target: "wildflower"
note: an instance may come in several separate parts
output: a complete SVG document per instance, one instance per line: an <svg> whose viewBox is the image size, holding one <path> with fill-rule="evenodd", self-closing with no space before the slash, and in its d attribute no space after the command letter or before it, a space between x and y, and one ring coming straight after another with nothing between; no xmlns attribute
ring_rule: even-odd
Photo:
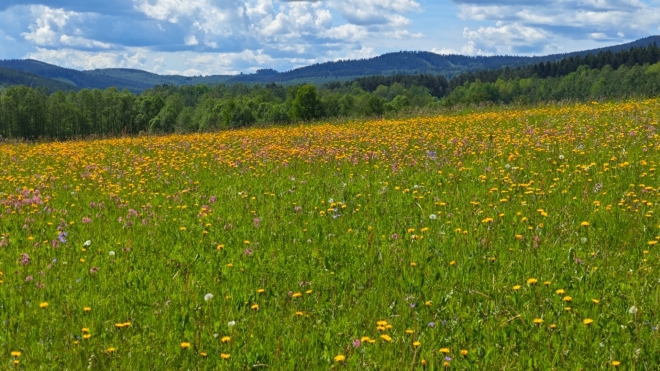
<svg viewBox="0 0 660 371"><path fill-rule="evenodd" d="M257 292L258 294L262 294L266 291L265 290L261 288L262 289L258 289Z"/></svg>
<svg viewBox="0 0 660 371"><path fill-rule="evenodd" d="M545 286L549 286L551 283L551 281L545 281L544 284Z"/></svg>
<svg viewBox="0 0 660 371"><path fill-rule="evenodd" d="M621 362L619 361L613 361L611 362L612 366L617 367L619 366Z"/></svg>
<svg viewBox="0 0 660 371"><path fill-rule="evenodd" d="M537 279L533 278L529 278L527 281L528 286L529 285L533 285L537 283L538 282Z"/></svg>
<svg viewBox="0 0 660 371"><path fill-rule="evenodd" d="M595 299L592 299L592 302L595 304L599 304L600 303L599 300Z"/></svg>
<svg viewBox="0 0 660 371"><path fill-rule="evenodd" d="M544 322L543 319L539 318L535 318L533 321L535 325L536 324L539 325L543 323Z"/></svg>
<svg viewBox="0 0 660 371"><path fill-rule="evenodd" d="M442 348L438 351L441 353L446 354L450 353L450 349L448 348Z"/></svg>
<svg viewBox="0 0 660 371"><path fill-rule="evenodd" d="M482 223L489 223L493 222L493 218L486 218L482 220Z"/></svg>
<svg viewBox="0 0 660 371"><path fill-rule="evenodd" d="M361 346L361 342L360 339L356 339L352 342L352 346L355 348L359 348Z"/></svg>
<svg viewBox="0 0 660 371"><path fill-rule="evenodd" d="M462 350L461 351L461 355L466 356L468 354L468 350L464 349Z"/></svg>
<svg viewBox="0 0 660 371"><path fill-rule="evenodd" d="M221 353L221 359L226 360L230 358L230 355L228 354Z"/></svg>
<svg viewBox="0 0 660 371"><path fill-rule="evenodd" d="M628 311L629 313L634 315L635 314L638 312L638 308L634 305L630 307Z"/></svg>
<svg viewBox="0 0 660 371"><path fill-rule="evenodd" d="M427 327L434 328L436 324L434 323L436 322L431 322L427 325L429 326Z"/></svg>
<svg viewBox="0 0 660 371"><path fill-rule="evenodd" d="M21 356L22 353L19 351L12 351L10 354L11 356L16 358Z"/></svg>
<svg viewBox="0 0 660 371"><path fill-rule="evenodd" d="M345 356L343 355L338 355L334 357L335 362L344 362L345 360Z"/></svg>
<svg viewBox="0 0 660 371"><path fill-rule="evenodd" d="M561 295L565 293L566 292L562 289L558 289L557 291L556 289L556 294Z"/></svg>
<svg viewBox="0 0 660 371"><path fill-rule="evenodd" d="M512 287L514 288L513 289L514 291L518 291L521 287L520 285L516 285Z"/></svg>
<svg viewBox="0 0 660 371"><path fill-rule="evenodd" d="M209 301L214 297L214 295L210 293L208 293L204 296L204 300L208 302Z"/></svg>
<svg viewBox="0 0 660 371"><path fill-rule="evenodd" d="M205 352L200 352L200 355L203 357L207 357L208 354Z"/></svg>
<svg viewBox="0 0 660 371"><path fill-rule="evenodd" d="M228 343L232 340L231 339L229 336L225 336L221 338L221 342L224 343Z"/></svg>
<svg viewBox="0 0 660 371"><path fill-rule="evenodd" d="M88 247L91 246L92 243L91 240L86 240L88 241L85 241L83 245L84 247Z"/></svg>
<svg viewBox="0 0 660 371"><path fill-rule="evenodd" d="M572 301L572 297L570 296L566 296L561 300L566 302L570 302Z"/></svg>
<svg viewBox="0 0 660 371"><path fill-rule="evenodd" d="M255 303L255 305L254 303L251 307L252 310L257 310L259 309L259 305Z"/></svg>
<svg viewBox="0 0 660 371"><path fill-rule="evenodd" d="M408 328L405 332L408 334L412 334L415 332L413 330L409 329Z"/></svg>
<svg viewBox="0 0 660 371"><path fill-rule="evenodd" d="M114 257L115 256L115 252L113 251L109 251L109 256Z"/></svg>
<svg viewBox="0 0 660 371"><path fill-rule="evenodd" d="M581 224L582 227L589 227L590 225L590 223L586 221L583 221Z"/></svg>
<svg viewBox="0 0 660 371"><path fill-rule="evenodd" d="M188 342L182 342L180 345L182 349L186 349L190 348L191 344Z"/></svg>
<svg viewBox="0 0 660 371"><path fill-rule="evenodd" d="M427 306L431 306L432 302L430 301L426 301L425 304Z"/></svg>
<svg viewBox="0 0 660 371"><path fill-rule="evenodd" d="M47 302L43 302L39 304L39 307L43 309L47 308L49 304Z"/></svg>
<svg viewBox="0 0 660 371"><path fill-rule="evenodd" d="M302 293L298 292L294 293L292 296L293 298L297 298L302 296Z"/></svg>
<svg viewBox="0 0 660 371"><path fill-rule="evenodd" d="M228 325L230 328L236 325L236 322L235 321L231 321L227 323L229 324Z"/></svg>
<svg viewBox="0 0 660 371"><path fill-rule="evenodd" d="M587 318L583 320L583 322L585 325L589 325L593 323L593 320L589 318Z"/></svg>
<svg viewBox="0 0 660 371"><path fill-rule="evenodd" d="M418 347L421 346L421 342L417 341L416 340L413 344L414 347Z"/></svg>
<svg viewBox="0 0 660 371"><path fill-rule="evenodd" d="M436 220L437 218L438 217L434 214L432 214L429 216L430 220Z"/></svg>

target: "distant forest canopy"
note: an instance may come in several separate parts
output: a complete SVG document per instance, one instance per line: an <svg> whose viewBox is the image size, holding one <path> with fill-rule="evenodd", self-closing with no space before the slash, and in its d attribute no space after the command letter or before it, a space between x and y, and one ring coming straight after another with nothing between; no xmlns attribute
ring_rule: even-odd
<svg viewBox="0 0 660 371"><path fill-rule="evenodd" d="M196 76L162 75L134 69L116 68L81 71L57 66L34 60L0 60L0 67L12 69L16 71L11 80L6 80L0 74L0 85L8 86L21 84L32 87L47 87L51 93L57 90L69 91L73 90L116 87L120 90L126 89L136 94L159 85L190 85L228 83L264 84L273 82L286 85L298 85L308 83L318 85L338 81L345 82L361 77L377 75L415 75L419 74L440 75L450 79L467 72L513 68L549 62L554 62L571 57L584 57L589 54L596 55L602 52L616 53L633 48L644 48L655 43L660 44L660 36L651 36L629 43L570 53L541 56L480 56L446 55L420 51L416 52L406 51L390 53L367 59L331 61L298 68L289 71L281 72L270 69L263 69L252 74ZM24 78L22 82L17 83L20 74ZM41 76L41 80L34 79Z"/></svg>
<svg viewBox="0 0 660 371"><path fill-rule="evenodd" d="M341 117L352 118L394 115L422 108L440 108L459 104L502 103L519 103L528 104L551 101L660 96L660 48L654 44L647 47L632 48L615 53L609 51L587 56L573 56L557 61L517 67L464 73L450 80L438 74L396 75L362 77L344 82L332 82L322 85L238 84L194 85L161 85L137 95L125 89L121 92L116 88L69 91L59 90L52 94L44 87L13 86L0 90L0 135L5 138L45 138L64 139L97 135L103 136L131 135L143 132L199 132L244 127L256 124L281 124Z"/></svg>

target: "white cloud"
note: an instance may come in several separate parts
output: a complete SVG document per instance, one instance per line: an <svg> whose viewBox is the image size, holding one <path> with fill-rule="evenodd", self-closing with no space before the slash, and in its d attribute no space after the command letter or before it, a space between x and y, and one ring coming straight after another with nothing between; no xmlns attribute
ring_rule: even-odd
<svg viewBox="0 0 660 371"><path fill-rule="evenodd" d="M450 48L444 48L444 47L439 49L434 47L431 51L436 54L445 55L459 54L459 52L454 49Z"/></svg>
<svg viewBox="0 0 660 371"><path fill-rule="evenodd" d="M120 52L108 51L110 52L91 52L65 48L57 50L49 49L38 47L36 51L25 56L27 58L44 61L67 67L86 70L100 68L139 68L143 66L146 60L146 53L140 50Z"/></svg>
<svg viewBox="0 0 660 371"><path fill-rule="evenodd" d="M185 45L192 46L198 45L199 43L195 35L191 35L187 37L184 39Z"/></svg>

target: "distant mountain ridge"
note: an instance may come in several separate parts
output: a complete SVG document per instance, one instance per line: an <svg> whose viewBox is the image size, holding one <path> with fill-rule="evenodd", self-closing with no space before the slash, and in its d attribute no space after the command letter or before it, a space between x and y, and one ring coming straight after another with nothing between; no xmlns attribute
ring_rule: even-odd
<svg viewBox="0 0 660 371"><path fill-rule="evenodd" d="M231 83L281 83L285 84L308 83L322 83L339 80L348 80L360 77L378 75L407 74L426 74L443 75L450 78L465 72L508 67L513 68L542 62L555 61L572 56L594 54L607 51L616 52L636 47L645 47L655 43L660 45L660 36L650 36L633 42L612 46L576 52L531 57L523 56L482 56L442 55L429 52L414 52L404 51L384 54L370 59L348 60L321 63L281 72L270 69L262 69L253 74L203 76L190 77L175 75L160 75L140 70L115 68L81 71L57 66L34 60L0 60L0 84L5 86L19 84L34 86L43 86L49 89L71 90L115 87L137 93L158 85L185 85ZM6 69L14 70L12 79L6 77L11 74Z"/></svg>

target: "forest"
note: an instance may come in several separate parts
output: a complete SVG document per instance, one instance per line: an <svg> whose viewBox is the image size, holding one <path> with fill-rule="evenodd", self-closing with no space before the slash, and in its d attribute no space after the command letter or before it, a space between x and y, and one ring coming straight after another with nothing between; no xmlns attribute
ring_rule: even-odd
<svg viewBox="0 0 660 371"><path fill-rule="evenodd" d="M459 105L494 103L536 104L541 102L599 100L658 96L660 92L660 48L654 44L647 47L632 48L614 53L610 51L585 56L575 55L553 62L465 73L448 80L444 76L431 74L370 76L343 82L336 81L320 85L299 85L228 83L209 85L160 85L137 94L115 88L70 91L22 86L13 86L0 90L0 136L7 138L39 139L45 138L62 140L92 136L136 135L142 133L197 132L221 130L257 125L276 124L280 125L324 119L393 116L420 109L437 109Z"/></svg>

